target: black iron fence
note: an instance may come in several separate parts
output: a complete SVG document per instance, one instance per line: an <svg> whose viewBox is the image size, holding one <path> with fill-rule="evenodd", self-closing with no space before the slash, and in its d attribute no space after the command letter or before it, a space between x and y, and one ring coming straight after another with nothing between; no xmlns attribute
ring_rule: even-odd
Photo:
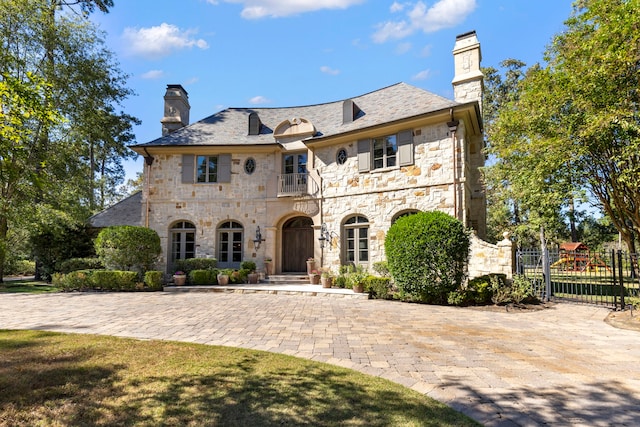
<svg viewBox="0 0 640 427"><path fill-rule="evenodd" d="M618 250L596 252L592 251L563 251L559 250L519 249L516 253L516 274L523 275L531 280L538 297L545 301L568 301L603 305L623 309L628 302L628 297L640 296L640 273L638 269L638 255Z"/></svg>

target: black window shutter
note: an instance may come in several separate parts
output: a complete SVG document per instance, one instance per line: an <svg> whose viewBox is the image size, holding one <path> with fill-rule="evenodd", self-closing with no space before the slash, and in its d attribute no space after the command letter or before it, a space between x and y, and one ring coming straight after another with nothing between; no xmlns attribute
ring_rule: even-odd
<svg viewBox="0 0 640 427"><path fill-rule="evenodd" d="M358 140L358 164L359 172L366 172L370 170L371 166L371 144L369 139Z"/></svg>
<svg viewBox="0 0 640 427"><path fill-rule="evenodd" d="M226 183L231 182L231 154L220 154L218 157L218 171L217 178L218 182Z"/></svg>
<svg viewBox="0 0 640 427"><path fill-rule="evenodd" d="M182 157L182 183L194 183L195 171L195 156L192 154L184 154Z"/></svg>
<svg viewBox="0 0 640 427"><path fill-rule="evenodd" d="M407 130L399 132L398 137L398 162L399 166L406 166L414 164L414 155L413 134L413 130Z"/></svg>

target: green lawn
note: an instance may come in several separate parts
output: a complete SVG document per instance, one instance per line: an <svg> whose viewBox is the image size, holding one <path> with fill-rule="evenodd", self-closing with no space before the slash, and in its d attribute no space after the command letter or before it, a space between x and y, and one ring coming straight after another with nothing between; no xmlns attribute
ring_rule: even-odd
<svg viewBox="0 0 640 427"><path fill-rule="evenodd" d="M22 280L6 280L2 283L0 283L0 293L38 293L57 292L60 290L44 282L26 279Z"/></svg>
<svg viewBox="0 0 640 427"><path fill-rule="evenodd" d="M23 426L91 426L100 425L137 426L368 426L469 426L478 424L447 406L395 383L342 368L277 354L233 348L161 341L151 341L34 331L0 331L0 425Z"/></svg>

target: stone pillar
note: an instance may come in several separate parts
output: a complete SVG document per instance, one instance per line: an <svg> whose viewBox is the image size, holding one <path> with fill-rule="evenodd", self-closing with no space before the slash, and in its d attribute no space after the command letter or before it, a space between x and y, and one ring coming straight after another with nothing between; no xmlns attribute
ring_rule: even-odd
<svg viewBox="0 0 640 427"><path fill-rule="evenodd" d="M162 137L189 124L189 119L190 105L188 99L188 94L184 88L178 84L169 84L164 97L164 116L161 120L162 126Z"/></svg>

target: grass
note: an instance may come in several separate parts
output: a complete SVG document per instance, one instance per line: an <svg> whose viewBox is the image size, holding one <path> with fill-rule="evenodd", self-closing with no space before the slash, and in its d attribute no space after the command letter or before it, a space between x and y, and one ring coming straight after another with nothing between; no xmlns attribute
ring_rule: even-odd
<svg viewBox="0 0 640 427"><path fill-rule="evenodd" d="M233 348L161 341L151 341L34 331L0 331L0 426L85 426L108 425L131 426L305 426L475 426L479 424L443 404L392 382L346 369L278 354Z"/></svg>
<svg viewBox="0 0 640 427"><path fill-rule="evenodd" d="M0 283L0 293L41 293L58 292L59 289L44 282L26 279L20 280L6 280L2 283Z"/></svg>

